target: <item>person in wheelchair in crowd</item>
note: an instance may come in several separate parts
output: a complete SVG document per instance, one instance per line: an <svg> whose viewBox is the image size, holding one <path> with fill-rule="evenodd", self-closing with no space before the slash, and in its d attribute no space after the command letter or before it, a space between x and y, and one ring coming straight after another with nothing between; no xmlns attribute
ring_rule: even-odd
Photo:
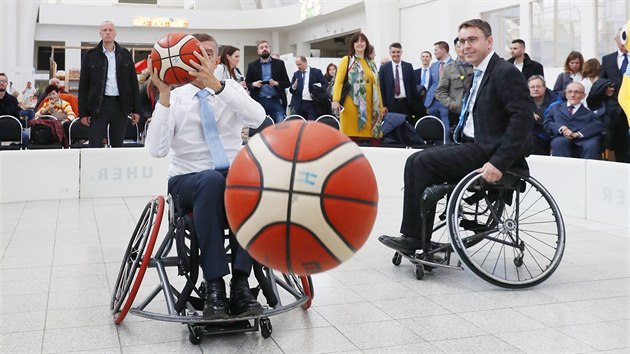
<svg viewBox="0 0 630 354"><path fill-rule="evenodd" d="M159 100L153 113L145 144L153 157L164 157L170 154L172 159L169 170L168 193L174 197L176 205L192 212L195 230L201 254L200 261L207 287L206 302L203 313L206 319L223 319L231 316L254 316L262 314L263 308L250 292L248 280L252 267L252 259L231 234L230 241L232 252L232 271L229 304L226 295L226 290L223 277L230 272L224 246L224 231L227 226L224 205L225 180L230 164L241 147L241 131L243 126L258 127L266 116L262 106L252 99L235 80L219 81L214 74L218 59L218 46L216 40L208 34L201 33L192 35L201 42L199 53L195 52L202 64L191 63L197 70L190 73L197 78L193 82L171 90L158 76L149 63L152 81L159 90Z"/></svg>
<svg viewBox="0 0 630 354"><path fill-rule="evenodd" d="M399 237L384 235L378 238L383 244L405 255L412 255L418 249L423 248L422 227L425 227L426 242L430 241L433 224L432 220L421 220L420 205L422 192L429 186L444 183L456 183L471 171L476 170L486 182L494 183L500 180L509 167L528 168L525 159L532 149L531 132L534 123L533 114L536 108L529 94L527 82L516 67L498 56L492 49L493 39L490 24L480 19L472 19L462 23L458 28L459 43L462 47L467 62L473 65L474 71L472 85L465 100L454 135L455 145L445 145L416 152L406 160L404 175L403 215Z"/></svg>

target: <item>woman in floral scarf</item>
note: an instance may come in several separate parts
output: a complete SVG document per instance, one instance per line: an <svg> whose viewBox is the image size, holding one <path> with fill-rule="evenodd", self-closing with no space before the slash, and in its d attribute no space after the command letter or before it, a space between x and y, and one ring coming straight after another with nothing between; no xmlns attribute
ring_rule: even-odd
<svg viewBox="0 0 630 354"><path fill-rule="evenodd" d="M343 105L343 109L340 114L340 128L342 132L356 141L362 138L369 138L372 145L378 145L378 139L382 138L381 127L383 115L383 108L381 99L376 66L370 57L373 51L365 34L359 32L352 36L349 45L349 54L343 57L339 65L336 75L332 106L333 112L338 113Z"/></svg>

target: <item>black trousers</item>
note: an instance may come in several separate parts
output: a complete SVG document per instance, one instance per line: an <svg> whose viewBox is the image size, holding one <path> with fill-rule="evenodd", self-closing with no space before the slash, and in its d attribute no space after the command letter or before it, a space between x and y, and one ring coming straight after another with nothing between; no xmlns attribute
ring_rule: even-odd
<svg viewBox="0 0 630 354"><path fill-rule="evenodd" d="M122 111L118 97L104 96L102 101L100 113L90 117L89 138L89 148L98 148L103 147L103 139L107 138L108 126L109 124L109 143L111 147L121 147L123 142L126 130L128 117Z"/></svg>
<svg viewBox="0 0 630 354"><path fill-rule="evenodd" d="M224 231L227 226L224 205L225 179L228 171L205 170L200 172L181 175L171 177L168 182L168 192L178 201L180 206L188 210L192 210L193 216L193 221L201 254L200 263L206 280L212 280L229 274L228 258L224 248ZM233 261L233 270L238 270L249 275L252 267L252 260L248 253L239 245L234 236L230 234L230 245Z"/></svg>
<svg viewBox="0 0 630 354"><path fill-rule="evenodd" d="M296 113L308 120L314 120L318 118L318 115L313 101L306 100L302 100L302 102L300 108Z"/></svg>
<svg viewBox="0 0 630 354"><path fill-rule="evenodd" d="M415 153L407 158L404 173L404 193L402 222L400 232L407 236L420 238L422 234L422 222L420 214L420 204L421 196L425 189L431 185L443 183L457 183L470 172L483 166L490 159L475 142L456 145L445 145L429 148ZM432 221L427 220L427 231L432 229Z"/></svg>

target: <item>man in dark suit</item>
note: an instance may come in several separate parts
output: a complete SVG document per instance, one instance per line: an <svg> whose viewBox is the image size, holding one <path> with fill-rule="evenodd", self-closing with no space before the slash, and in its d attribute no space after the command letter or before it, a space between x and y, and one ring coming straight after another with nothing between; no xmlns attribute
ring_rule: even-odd
<svg viewBox="0 0 630 354"><path fill-rule="evenodd" d="M568 102L555 105L550 109L545 117L544 124L545 129L549 130L553 134L553 138L551 142L551 153L553 156L574 157L576 152L581 158L590 159L599 159L600 155L600 135L605 129L604 123L599 120L592 111L582 105L581 102L585 95L585 87L580 83L572 83L567 86L565 93Z"/></svg>
<svg viewBox="0 0 630 354"><path fill-rule="evenodd" d="M421 67L415 70L414 71L414 81L418 95L418 100L414 107L416 111L416 115L419 119L427 114L426 108L424 104L428 87L430 74L429 70L431 65L432 55L429 51L423 51L421 54Z"/></svg>
<svg viewBox="0 0 630 354"><path fill-rule="evenodd" d="M449 127L448 108L439 102L435 96L435 92L436 90L446 65L452 61L452 59L449 54L449 44L443 41L439 41L434 44L434 53L437 61L431 65L429 72L430 72L429 83L425 99L425 105L428 114L435 116L441 119L445 127L445 131L449 131Z"/></svg>
<svg viewBox="0 0 630 354"><path fill-rule="evenodd" d="M269 43L265 40L260 40L257 45L257 52L260 58L250 63L246 74L246 83L252 97L264 107L266 114L272 117L276 123L281 122L286 115L286 95L285 90L291 85L288 77L283 60L274 59L270 57L270 48Z"/></svg>
<svg viewBox="0 0 630 354"><path fill-rule="evenodd" d="M422 247L423 243L421 239L423 224L429 238L433 227L433 220L422 221L420 217L420 204L421 196L426 187L444 182L456 183L468 173L475 170L489 183L497 182L511 165L527 168L525 157L532 148L530 133L533 126L535 106L529 95L528 87L524 78L513 65L500 58L492 49L493 38L490 25L483 20L473 19L460 24L458 35L467 62L473 65L475 72L473 81L455 132L455 142L464 141L455 145L446 145L420 151L410 156L406 162L404 176L405 185L401 229L402 237L382 236L378 239L387 246L405 254L411 254Z"/></svg>
<svg viewBox="0 0 630 354"><path fill-rule="evenodd" d="M619 31L615 37L615 42L618 48L618 50L602 57L602 65L599 77L602 79L608 79L614 82L615 88L614 98L617 98L623 75L630 59L630 55L625 45L620 39L620 33Z"/></svg>
<svg viewBox="0 0 630 354"><path fill-rule="evenodd" d="M512 41L510 49L512 56L508 61L513 64L519 69L526 80L530 77L534 75L540 75L544 77L544 70L543 65L531 59L525 51L525 42L521 39L516 39Z"/></svg>
<svg viewBox="0 0 630 354"><path fill-rule="evenodd" d="M321 102L317 102L316 97L327 100L327 106L330 107L331 103L324 92L328 84L320 69L310 67L305 56L298 56L295 62L298 69L294 74L291 80L292 85L289 90L292 95L290 106L294 109L295 113L309 120L315 120L319 115L317 107Z"/></svg>
<svg viewBox="0 0 630 354"><path fill-rule="evenodd" d="M414 112L414 102L417 98L417 92L413 77L413 68L412 64L401 60L402 52L402 48L401 44L396 42L391 44L389 48L391 60L379 68L379 79L381 95L384 107L387 111L399 113L407 115L408 119Z"/></svg>

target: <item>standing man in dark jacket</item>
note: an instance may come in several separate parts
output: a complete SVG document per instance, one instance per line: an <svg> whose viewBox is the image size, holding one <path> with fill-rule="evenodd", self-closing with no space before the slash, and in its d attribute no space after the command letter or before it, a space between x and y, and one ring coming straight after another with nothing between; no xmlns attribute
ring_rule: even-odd
<svg viewBox="0 0 630 354"><path fill-rule="evenodd" d="M620 38L621 29L620 28L614 39L618 49L616 51L602 57L602 64L599 78L604 79L609 79L614 83L615 87L614 97L617 98L623 75L624 74L630 59L630 54L628 54L628 50Z"/></svg>
<svg viewBox="0 0 630 354"><path fill-rule="evenodd" d="M265 40L260 40L257 45L257 53L261 59L249 63L246 75L246 82L252 98L263 106L267 115L271 116L277 124L281 122L286 115L286 103L287 101L285 89L289 88L290 83L283 60L275 59L270 57L270 44Z"/></svg>
<svg viewBox="0 0 630 354"><path fill-rule="evenodd" d="M516 66L522 73L526 80L535 75L540 75L544 77L544 70L543 65L531 59L525 51L525 43L521 38L513 40L510 48L512 56L508 61Z"/></svg>
<svg viewBox="0 0 630 354"><path fill-rule="evenodd" d="M133 61L130 52L114 41L116 34L115 25L109 21L104 21L100 26L99 33L102 40L95 48L91 49L85 54L81 69L79 89L79 114L84 125L90 126L89 133L89 147L103 147L103 139L107 137L108 124L109 126L109 143L113 148L122 146L127 125L127 116L131 113L133 122L138 123L140 110L139 89Z"/></svg>

